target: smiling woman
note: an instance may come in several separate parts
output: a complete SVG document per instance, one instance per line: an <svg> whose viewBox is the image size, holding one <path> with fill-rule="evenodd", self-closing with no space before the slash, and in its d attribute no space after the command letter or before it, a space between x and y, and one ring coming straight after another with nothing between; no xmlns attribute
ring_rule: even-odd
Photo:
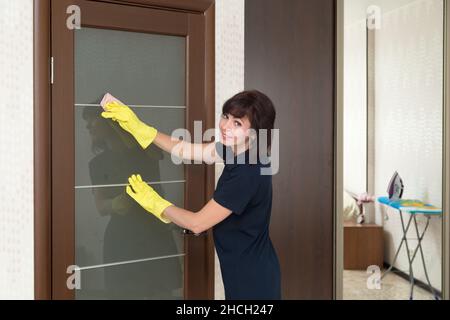
<svg viewBox="0 0 450 320"><path fill-rule="evenodd" d="M246 91L238 94L224 104L221 119L219 125L222 135L224 145L229 146L234 146L238 147L246 143L253 142L250 140L255 139L256 146L265 148L265 155L269 155L272 141L271 134L267 135L266 141L260 142L262 136L260 131L265 130L270 131L274 129L274 124L276 115L274 107L271 100L266 95L262 94L258 91L253 91ZM253 128L254 132L248 131ZM249 141L244 142L245 139L249 139Z"/></svg>
<svg viewBox="0 0 450 320"><path fill-rule="evenodd" d="M226 298L231 299L281 299L281 285L279 261L269 236L269 225L271 213L272 193L272 181L270 175L262 175L261 168L269 166L261 164L259 156L256 163L250 163L250 151L260 145L253 143L259 139L252 132L258 134L260 130L273 130L275 118L275 109L270 99L260 91L244 91L227 100L223 107L223 116L219 123L222 141L216 141L213 156L217 162L221 158L225 163L225 167L212 198L197 213L176 206L164 199L138 175L133 175L129 180L131 186L126 187L127 193L146 210L165 223L173 223L194 233L199 234L213 227L214 239L221 266ZM102 116L119 123L120 127L132 134L137 141L148 141L140 144L144 149L153 143L170 154L181 143L183 148L193 149L193 145L184 141L177 141L139 120L132 110L127 106L118 104L112 105L107 104ZM209 148L212 144L204 144L202 148ZM181 152L187 157L192 153ZM270 154L269 148L263 157ZM270 138L266 143L270 147ZM152 139L147 139L150 132Z"/></svg>

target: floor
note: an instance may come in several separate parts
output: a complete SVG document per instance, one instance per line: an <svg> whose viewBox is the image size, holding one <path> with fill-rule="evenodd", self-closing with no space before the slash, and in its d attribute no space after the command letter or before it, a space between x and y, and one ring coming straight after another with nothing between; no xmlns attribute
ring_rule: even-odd
<svg viewBox="0 0 450 320"><path fill-rule="evenodd" d="M409 282L393 273L389 273L386 277L382 279L381 288L380 290L367 288L367 280L369 276L365 271L352 271L344 270L344 292L343 296L344 300L408 300L409 296L410 286ZM414 300L433 300L432 295L427 291L416 286L414 288Z"/></svg>
<svg viewBox="0 0 450 320"><path fill-rule="evenodd" d="M364 271L353 271L345 270L343 279L344 285L343 300L408 300L410 288L409 282L398 276L393 273L388 274L382 281L381 290L371 289L373 290L367 289L367 280L369 275ZM215 274L216 278L215 285L215 300L224 300L224 294L223 285L221 277L219 263L216 255L216 270ZM427 291L416 286L414 288L414 300L433 300L432 295Z"/></svg>

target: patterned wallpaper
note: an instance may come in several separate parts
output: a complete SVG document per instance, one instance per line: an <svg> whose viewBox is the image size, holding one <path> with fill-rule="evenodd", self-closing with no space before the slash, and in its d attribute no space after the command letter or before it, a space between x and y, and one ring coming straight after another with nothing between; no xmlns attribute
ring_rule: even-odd
<svg viewBox="0 0 450 320"><path fill-rule="evenodd" d="M394 171L398 170L405 183L404 198L417 198L441 207L442 195L442 165L443 77L443 0L419 0L384 14L382 18L382 27L375 35L375 128L375 174L374 181L376 195L386 195L386 187ZM437 218L432 221L423 243L427 263L432 284L437 288L441 289L441 219ZM388 216L389 220L384 221L385 235L385 260L391 262L402 236L399 215L395 212L389 212ZM401 252L396 268L409 271L405 252ZM416 258L414 275L421 280L425 280L420 260ZM377 223L383 223L384 209L377 205ZM423 228L425 220L421 218L419 228ZM410 243L415 246L417 240ZM410 237L416 237L411 232Z"/></svg>
<svg viewBox="0 0 450 320"><path fill-rule="evenodd" d="M12 1L0 0L0 95L1 99L0 126L0 223L0 299L34 299L33 260L33 132L33 0L18 0Z"/></svg>
<svg viewBox="0 0 450 320"><path fill-rule="evenodd" d="M216 0L216 88L215 86L216 94L216 128L218 128L218 124L224 102L231 97L244 89L244 20L245 0ZM216 254L215 298L219 300L224 299L224 294L219 262ZM216 164L216 183L223 169L223 164Z"/></svg>

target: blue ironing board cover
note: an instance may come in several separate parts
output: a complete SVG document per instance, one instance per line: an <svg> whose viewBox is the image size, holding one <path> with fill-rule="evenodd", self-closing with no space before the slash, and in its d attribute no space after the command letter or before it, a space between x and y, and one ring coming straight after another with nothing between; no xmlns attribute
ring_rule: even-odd
<svg viewBox="0 0 450 320"><path fill-rule="evenodd" d="M419 200L407 199L401 199L397 201L390 201L388 197L379 197L378 200L381 203L402 211L403 212L414 214L437 215L442 214L442 209L436 207L429 204L426 204Z"/></svg>

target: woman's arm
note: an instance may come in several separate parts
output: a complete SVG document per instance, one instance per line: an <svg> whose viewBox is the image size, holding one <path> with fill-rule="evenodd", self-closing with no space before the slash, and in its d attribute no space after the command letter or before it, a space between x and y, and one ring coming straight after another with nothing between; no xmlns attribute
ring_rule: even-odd
<svg viewBox="0 0 450 320"><path fill-rule="evenodd" d="M212 198L201 210L195 213L175 206L170 206L165 209L163 213L163 216L179 226L189 230L196 234L204 232L222 221L230 215L232 211L220 205Z"/></svg>
<svg viewBox="0 0 450 320"><path fill-rule="evenodd" d="M196 144L177 139L158 131L158 132L153 142L154 144L163 150L174 155L179 158L184 160L188 160L201 161L210 164L214 163L216 158L215 146L215 142L210 143Z"/></svg>
<svg viewBox="0 0 450 320"><path fill-rule="evenodd" d="M152 143L156 144L161 149L176 156L181 159L186 160L193 160L203 162L210 164L215 163L216 159L215 146L215 142L195 144L180 140L160 132L155 128L141 121L133 111L127 106L117 102L113 102L105 105L105 112L102 112L102 117L116 121L117 121L122 128L133 135L140 145L145 149Z"/></svg>

